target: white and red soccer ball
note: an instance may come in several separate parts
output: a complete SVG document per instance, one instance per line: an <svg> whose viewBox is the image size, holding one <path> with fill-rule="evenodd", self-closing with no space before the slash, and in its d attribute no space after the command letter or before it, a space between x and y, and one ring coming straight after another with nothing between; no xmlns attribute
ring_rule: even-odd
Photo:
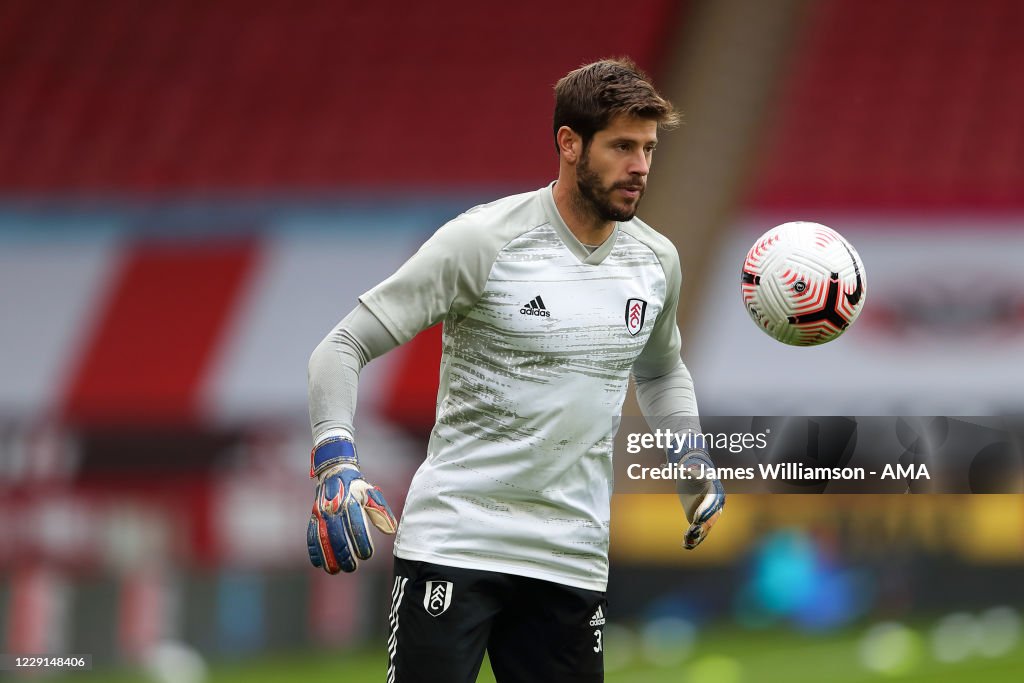
<svg viewBox="0 0 1024 683"><path fill-rule="evenodd" d="M837 338L856 320L863 308L867 290L864 265L854 248L836 231L824 225L812 222L789 222L771 229L757 240L746 256L741 274L741 294L748 314L765 333L777 340L790 345L807 346L822 344Z"/></svg>

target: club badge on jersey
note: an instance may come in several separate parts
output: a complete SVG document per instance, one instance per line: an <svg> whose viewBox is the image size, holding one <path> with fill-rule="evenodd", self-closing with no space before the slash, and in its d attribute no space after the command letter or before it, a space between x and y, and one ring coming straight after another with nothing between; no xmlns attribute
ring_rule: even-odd
<svg viewBox="0 0 1024 683"><path fill-rule="evenodd" d="M636 336L642 329L644 324L647 305L645 300L638 298L631 298L626 301L625 318L626 327L631 336Z"/></svg>

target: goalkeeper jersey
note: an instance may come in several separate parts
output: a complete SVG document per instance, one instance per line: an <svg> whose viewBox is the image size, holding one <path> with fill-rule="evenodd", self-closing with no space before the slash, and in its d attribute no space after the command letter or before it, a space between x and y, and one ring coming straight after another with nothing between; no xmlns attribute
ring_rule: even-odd
<svg viewBox="0 0 1024 683"><path fill-rule="evenodd" d="M443 342L435 425L430 435L427 457L413 477L395 542L395 555L405 559L523 575L593 590L605 590L607 578L613 435L634 363L645 376L658 376L679 364L680 340L675 316L681 279L678 256L672 243L638 219L617 223L611 236L592 252L580 243L558 215L551 186L473 208L443 226L397 272L359 298L401 344L438 321L443 321Z"/></svg>

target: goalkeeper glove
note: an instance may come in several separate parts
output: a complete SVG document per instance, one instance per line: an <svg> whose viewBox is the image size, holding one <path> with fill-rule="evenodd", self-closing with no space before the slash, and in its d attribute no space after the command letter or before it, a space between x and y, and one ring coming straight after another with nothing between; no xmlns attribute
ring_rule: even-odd
<svg viewBox="0 0 1024 683"><path fill-rule="evenodd" d="M367 520L385 534L395 534L397 521L379 489L369 484L362 476L353 442L346 438L329 438L314 448L311 453L310 476L319 479L307 531L307 542L310 561L314 567L320 567L330 574L356 571L359 560L369 559L374 550Z"/></svg>
<svg viewBox="0 0 1024 683"><path fill-rule="evenodd" d="M685 534L683 546L687 549L693 549L702 542L718 519L724 507L726 495L722 484L714 472L714 466L703 438L699 433L691 432L681 439L679 449L669 451L669 460L685 472L685 476L679 478L678 494L690 526Z"/></svg>

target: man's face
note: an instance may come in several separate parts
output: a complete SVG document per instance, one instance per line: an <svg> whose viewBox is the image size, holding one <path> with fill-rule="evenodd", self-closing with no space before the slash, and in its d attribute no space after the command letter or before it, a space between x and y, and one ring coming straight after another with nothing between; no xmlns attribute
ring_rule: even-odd
<svg viewBox="0 0 1024 683"><path fill-rule="evenodd" d="M583 197L604 221L628 221L634 217L644 192L654 149L657 143L657 121L621 115L612 119L608 126L595 134L581 155L576 170L578 189Z"/></svg>

